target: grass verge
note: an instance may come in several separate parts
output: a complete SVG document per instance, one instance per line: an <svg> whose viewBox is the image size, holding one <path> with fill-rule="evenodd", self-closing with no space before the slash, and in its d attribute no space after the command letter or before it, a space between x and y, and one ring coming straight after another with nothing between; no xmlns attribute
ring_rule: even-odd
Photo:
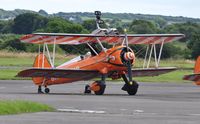
<svg viewBox="0 0 200 124"><path fill-rule="evenodd" d="M54 108L51 107L47 105L35 102L26 101L16 100L12 101L8 100L1 100L0 103L0 115L16 114L25 113L30 113L37 112L46 111L44 112L49 111L54 111Z"/></svg>
<svg viewBox="0 0 200 124"><path fill-rule="evenodd" d="M0 51L0 66L13 66L28 67L32 67L33 63L35 59L36 55L38 55L38 53L34 53L18 52L12 52L4 51ZM62 64L72 58L76 56L77 55L66 55L56 54L55 63L55 65L59 65ZM52 56L52 53L51 54Z"/></svg>
<svg viewBox="0 0 200 124"><path fill-rule="evenodd" d="M0 66L10 66L25 67L32 67L33 63L34 63L35 57L31 58L27 57L28 58L23 57L25 58L0 58L1 59L0 62ZM60 58L55 60L55 65L57 66L64 63L65 62L69 60L69 58Z"/></svg>
<svg viewBox="0 0 200 124"><path fill-rule="evenodd" d="M0 69L0 80L23 80L30 79L32 78L27 78L15 77L20 70L21 69Z"/></svg>
<svg viewBox="0 0 200 124"><path fill-rule="evenodd" d="M133 79L139 82L188 82L190 81L186 81L182 79L184 75L190 74L194 71L192 70L179 70L172 72L158 76L150 77L137 77Z"/></svg>

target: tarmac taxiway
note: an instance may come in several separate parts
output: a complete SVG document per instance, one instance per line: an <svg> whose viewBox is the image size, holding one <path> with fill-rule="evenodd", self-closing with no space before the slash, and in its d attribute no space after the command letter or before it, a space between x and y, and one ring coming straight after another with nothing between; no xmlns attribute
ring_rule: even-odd
<svg viewBox="0 0 200 124"><path fill-rule="evenodd" d="M153 83L149 82L145 83L139 83L140 85L139 90L136 96L130 96L125 92L121 90L123 82L107 82L107 86L104 96L88 95L83 94L85 84L90 83L87 81L79 82L70 84L66 84L54 86L50 86L51 92L50 94L36 94L37 87L33 85L31 81L25 80L17 80L13 81L9 80L0 80L0 99L6 99L13 100L17 99L34 101L44 103L50 105L59 110L60 111L54 112L43 112L33 113L14 115L10 115L0 116L0 124L67 124L75 124L79 123L84 124L91 124L89 123L98 124L120 124L124 123L129 124L137 123L144 124L148 123L153 124L157 123L162 124L200 124L200 87L196 86L191 83Z"/></svg>

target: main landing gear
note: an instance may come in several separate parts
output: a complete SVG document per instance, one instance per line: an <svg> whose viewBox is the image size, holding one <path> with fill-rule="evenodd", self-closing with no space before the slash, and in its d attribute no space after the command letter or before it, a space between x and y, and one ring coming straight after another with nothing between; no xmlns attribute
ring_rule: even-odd
<svg viewBox="0 0 200 124"><path fill-rule="evenodd" d="M89 94L90 94L92 90L96 95L103 95L106 87L105 80L105 76L102 76L102 80L100 81L96 81L91 84L92 85L87 85L86 84L84 93ZM122 76L122 77L125 83L123 87L122 86L122 90L126 91L129 95L134 95L136 94L138 90L139 84L135 81L134 80L130 82L128 79L128 78L125 74L123 75Z"/></svg>
<svg viewBox="0 0 200 124"><path fill-rule="evenodd" d="M122 75L122 77L125 83L123 87L122 86L122 90L127 91L128 94L131 95L135 95L137 92L139 85L136 81L133 80L132 82L129 82L127 77L124 73L124 75Z"/></svg>
<svg viewBox="0 0 200 124"><path fill-rule="evenodd" d="M101 81L96 81L94 82L90 85L86 85L85 88L85 89L84 93L89 94L90 94L92 90L96 95L103 95L105 90L106 86L105 82Z"/></svg>
<svg viewBox="0 0 200 124"><path fill-rule="evenodd" d="M38 87L38 94L43 94L45 92L47 95L50 91L50 90L46 85L43 93L42 88L42 86L40 84Z"/></svg>
<svg viewBox="0 0 200 124"><path fill-rule="evenodd" d="M96 95L103 95L106 87L105 81L105 77L103 74L102 79L101 81L96 81L91 84L92 85L87 85L86 84L84 93L89 94L90 94L92 90Z"/></svg>

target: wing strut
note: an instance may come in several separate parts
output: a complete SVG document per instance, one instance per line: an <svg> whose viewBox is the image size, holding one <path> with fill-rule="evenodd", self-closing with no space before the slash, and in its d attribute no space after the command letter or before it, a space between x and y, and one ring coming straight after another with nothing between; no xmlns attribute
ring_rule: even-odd
<svg viewBox="0 0 200 124"><path fill-rule="evenodd" d="M95 49L94 51L94 49L88 42L87 44L92 51L97 55L99 54L97 53Z"/></svg>
<svg viewBox="0 0 200 124"><path fill-rule="evenodd" d="M156 45L157 44L153 44L147 45L145 56L143 64L143 68L149 68L151 62L152 56L152 54L154 54L155 66L157 69L159 66L161 57L163 49L164 44L164 40L166 39L163 38L161 39L162 41L160 45L160 48L159 53L157 58ZM147 59L148 57L148 61Z"/></svg>
<svg viewBox="0 0 200 124"><path fill-rule="evenodd" d="M104 52L106 52L106 50L102 44L98 37L96 37L96 39L98 43L101 47Z"/></svg>
<svg viewBox="0 0 200 124"><path fill-rule="evenodd" d="M155 44L153 45L154 51L154 55L155 63L155 67L158 68L158 60L157 62L158 58L157 60L156 48Z"/></svg>
<svg viewBox="0 0 200 124"><path fill-rule="evenodd" d="M49 50L47 44L44 44L46 48L47 54L49 58L49 61L51 65L51 67L54 67L54 65L51 58Z"/></svg>
<svg viewBox="0 0 200 124"><path fill-rule="evenodd" d="M43 57L42 64L42 68L44 68L44 61L45 55L44 57L45 53L45 42L43 45Z"/></svg>
<svg viewBox="0 0 200 124"><path fill-rule="evenodd" d="M56 43L55 45L56 41L56 37L54 37L53 52L53 66L51 67L55 68L55 53Z"/></svg>
<svg viewBox="0 0 200 124"><path fill-rule="evenodd" d="M153 43L151 46L149 57L147 65L147 68L149 68L150 63L152 54L153 48Z"/></svg>
<svg viewBox="0 0 200 124"><path fill-rule="evenodd" d="M162 37L162 41L160 50L158 60L158 67L159 65L161 56L163 47L164 45L164 39Z"/></svg>
<svg viewBox="0 0 200 124"><path fill-rule="evenodd" d="M43 46L43 51L42 49L43 55L42 64L42 68L44 68L44 63L45 59L44 61L45 56L44 58L45 54L48 56L48 60L51 66L51 67L55 68L55 50L56 52L55 48L56 50L56 46L55 42L56 44L56 39L55 39L53 47L53 51L52 56L51 56L48 46L48 44L44 43ZM40 48L41 45L39 43L39 47L38 50L39 48L38 53L39 55L41 53ZM36 67L39 67L40 63L39 59L38 58L38 66Z"/></svg>
<svg viewBox="0 0 200 124"><path fill-rule="evenodd" d="M40 55L40 43L39 45L38 48L39 46L38 51L38 55ZM38 58L38 63L37 67L39 67L40 63L39 59Z"/></svg>

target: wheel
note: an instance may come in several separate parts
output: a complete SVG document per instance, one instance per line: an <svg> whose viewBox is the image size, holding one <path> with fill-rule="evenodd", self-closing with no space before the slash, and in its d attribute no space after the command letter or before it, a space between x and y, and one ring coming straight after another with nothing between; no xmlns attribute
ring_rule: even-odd
<svg viewBox="0 0 200 124"><path fill-rule="evenodd" d="M50 91L50 89L49 88L45 88L45 93L49 93Z"/></svg>
<svg viewBox="0 0 200 124"><path fill-rule="evenodd" d="M85 89L84 93L89 94L91 93L90 86L89 85L85 85Z"/></svg>
<svg viewBox="0 0 200 124"><path fill-rule="evenodd" d="M131 95L136 95L136 94L138 90L138 84L136 85L131 85L129 89L127 91L128 94Z"/></svg>
<svg viewBox="0 0 200 124"><path fill-rule="evenodd" d="M106 84L102 81L96 81L92 84L93 86L93 90L96 95L103 95L106 87Z"/></svg>
<svg viewBox="0 0 200 124"><path fill-rule="evenodd" d="M133 84L132 85L128 84L125 84L122 88L122 90L127 91L128 94L131 95L135 95L137 93L138 89L139 86L137 82L133 81Z"/></svg>

